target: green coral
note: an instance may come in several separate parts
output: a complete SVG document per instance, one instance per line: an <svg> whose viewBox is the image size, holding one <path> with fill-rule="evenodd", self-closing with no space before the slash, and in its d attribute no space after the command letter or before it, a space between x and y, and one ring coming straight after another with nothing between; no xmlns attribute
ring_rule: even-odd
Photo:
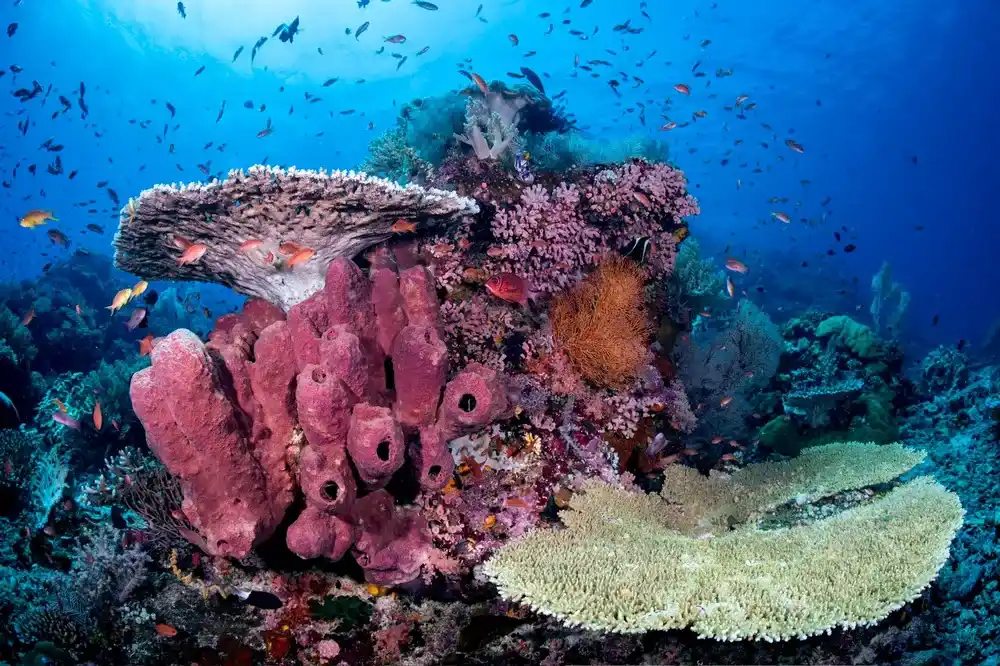
<svg viewBox="0 0 1000 666"><path fill-rule="evenodd" d="M963 510L957 496L928 477L920 477L867 504L858 505L839 514L792 527L762 530L753 519L789 500L804 503L842 491L887 482L920 462L924 454L897 446L844 443L811 449L794 461L750 466L728 478L717 473L708 479L687 468L669 468L662 498L592 483L561 515L567 529L538 531L499 550L484 568L505 597L524 602L539 611L590 629L629 633L689 627L704 638L784 640L826 632L833 628L874 624L922 592L946 561L952 539L962 523Z"/></svg>
<svg viewBox="0 0 1000 666"><path fill-rule="evenodd" d="M669 156L668 143L650 137L639 135L600 140L589 138L577 132L563 133L547 132L545 133L528 133L525 137L525 148L531 155L532 164L537 171L548 172L563 172L570 169L605 164L618 164L636 158L640 158L650 162L666 162Z"/></svg>
<svg viewBox="0 0 1000 666"><path fill-rule="evenodd" d="M674 271L671 275L669 285L669 302L673 304L682 304L692 312L699 313L717 306L724 300L723 291L725 284L725 276L710 259L700 259L700 246L696 238L690 236L680 247L677 254Z"/></svg>
<svg viewBox="0 0 1000 666"><path fill-rule="evenodd" d="M359 168L364 172L393 180L405 184L415 180L427 179L432 170L431 164L421 158L416 149L408 144L408 136L409 122L402 116L397 119L396 127L385 132L371 141L369 145L369 154Z"/></svg>
<svg viewBox="0 0 1000 666"><path fill-rule="evenodd" d="M845 315L837 315L826 319L820 323L816 330L816 337L821 338L829 337L837 344L847 349L862 359L874 359L879 357L883 351L882 346L872 329L865 325L857 322Z"/></svg>
<svg viewBox="0 0 1000 666"><path fill-rule="evenodd" d="M341 629L347 629L365 624L370 620L373 610L372 605L361 598L346 595L328 596L321 601L313 599L309 601L309 611L312 618L323 621L339 621Z"/></svg>

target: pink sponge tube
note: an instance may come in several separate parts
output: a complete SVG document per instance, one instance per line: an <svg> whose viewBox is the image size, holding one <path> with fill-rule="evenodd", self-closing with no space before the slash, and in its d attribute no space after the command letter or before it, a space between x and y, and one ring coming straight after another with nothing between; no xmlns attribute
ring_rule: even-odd
<svg viewBox="0 0 1000 666"><path fill-rule="evenodd" d="M431 425L420 428L419 437L411 443L409 454L415 470L417 480L421 487L427 490L438 489L446 485L452 477L454 470L454 460L448 445L448 441L437 425Z"/></svg>
<svg viewBox="0 0 1000 666"><path fill-rule="evenodd" d="M396 415L403 427L413 429L432 423L435 417L438 404L448 371L448 349L433 327L411 324L404 328L394 341L392 354L396 394Z"/></svg>
<svg viewBox="0 0 1000 666"><path fill-rule="evenodd" d="M499 373L488 367L474 362L469 364L447 384L440 407L438 422L447 439L461 432L478 429L497 419L509 409L506 385Z"/></svg>
<svg viewBox="0 0 1000 666"><path fill-rule="evenodd" d="M133 375L130 394L135 412L146 428L147 440L151 449L173 475L179 477L184 494L183 511L204 538L204 545L210 554L242 558L274 532L282 518L290 497L268 485L269 476L255 456L243 424L247 419L233 406L220 382L219 373L204 345L194 333L181 329L160 340L152 352L152 366Z"/></svg>
<svg viewBox="0 0 1000 666"><path fill-rule="evenodd" d="M351 523L339 516L327 514L312 506L307 506L287 530L286 543L290 550L304 559L326 557L336 561L343 557L354 542L357 531Z"/></svg>
<svg viewBox="0 0 1000 666"><path fill-rule="evenodd" d="M360 403L355 406L351 416L347 442L348 451L361 480L370 487L382 487L391 477L403 465L405 441L402 430L389 408L374 406L367 403Z"/></svg>

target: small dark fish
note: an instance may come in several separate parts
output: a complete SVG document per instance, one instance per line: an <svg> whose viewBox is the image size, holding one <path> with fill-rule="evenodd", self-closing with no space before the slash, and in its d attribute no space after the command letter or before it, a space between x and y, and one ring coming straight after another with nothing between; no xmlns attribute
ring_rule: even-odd
<svg viewBox="0 0 1000 666"><path fill-rule="evenodd" d="M159 298L158 292L154 289L150 289L145 292L143 298L143 302L150 306L154 306L157 302Z"/></svg>
<svg viewBox="0 0 1000 666"><path fill-rule="evenodd" d="M632 260L641 265L644 265L653 247L652 243L649 237L642 236L637 238L632 241L621 250L622 255Z"/></svg>
<svg viewBox="0 0 1000 666"><path fill-rule="evenodd" d="M73 180L76 176L78 174L78 170L72 170L68 175L68 180Z"/></svg>
<svg viewBox="0 0 1000 666"><path fill-rule="evenodd" d="M87 229L93 232L103 234L104 232L104 228L94 223L86 224Z"/></svg>
<svg viewBox="0 0 1000 666"><path fill-rule="evenodd" d="M16 32L18 27L18 23L13 22L8 25L7 30L7 36L12 37Z"/></svg>
<svg viewBox="0 0 1000 666"><path fill-rule="evenodd" d="M966 339L960 339L956 347L958 351L962 351L967 345L968 343Z"/></svg>
<svg viewBox="0 0 1000 666"><path fill-rule="evenodd" d="M839 243L841 240L841 236L840 232L836 232L835 230L834 234L835 238Z"/></svg>
<svg viewBox="0 0 1000 666"><path fill-rule="evenodd" d="M939 322L940 318L939 315L935 314L932 319L932 326L936 326Z"/></svg>
<svg viewBox="0 0 1000 666"><path fill-rule="evenodd" d="M856 245L852 244L849 244L844 247L844 251L845 253L849 253L853 252L857 249Z"/></svg>
<svg viewBox="0 0 1000 666"><path fill-rule="evenodd" d="M194 76L198 76L199 75L205 70L206 66L202 65L204 66L202 66L196 70Z"/></svg>
<svg viewBox="0 0 1000 666"><path fill-rule="evenodd" d="M256 55L262 45L268 40L267 36L260 37L252 48L251 55L251 65L253 65Z"/></svg>
<svg viewBox="0 0 1000 666"><path fill-rule="evenodd" d="M237 590L235 594L246 603L261 609L274 610L282 608L283 604L281 600L274 594L262 591L249 591Z"/></svg>
<svg viewBox="0 0 1000 666"><path fill-rule="evenodd" d="M545 93L544 87L541 80L535 72L529 68L525 67L521 67L520 70L531 84L540 92L544 95Z"/></svg>
<svg viewBox="0 0 1000 666"><path fill-rule="evenodd" d="M216 121L214 122L218 123L221 119L223 116L225 109L226 105L226 101L224 100L217 115Z"/></svg>
<svg viewBox="0 0 1000 666"><path fill-rule="evenodd" d="M370 22L366 21L357 28L355 32L355 36L356 42L362 34L368 30Z"/></svg>
<svg viewBox="0 0 1000 666"><path fill-rule="evenodd" d="M593 0L582 0L581 5L580 3L580 8L585 8L591 4Z"/></svg>
<svg viewBox="0 0 1000 666"><path fill-rule="evenodd" d="M246 100L243 104L244 108L250 109L254 109L255 106L252 100Z"/></svg>
<svg viewBox="0 0 1000 666"><path fill-rule="evenodd" d="M166 102L165 104L171 115L171 118L174 118L176 114L176 109L170 102Z"/></svg>
<svg viewBox="0 0 1000 666"><path fill-rule="evenodd" d="M120 506L116 504L112 506L111 513L111 521L113 526L117 529L127 529L128 525L124 517L123 512Z"/></svg>
<svg viewBox="0 0 1000 666"><path fill-rule="evenodd" d="M384 42L395 44L401 44L406 42L406 37L401 34L397 34L384 38Z"/></svg>
<svg viewBox="0 0 1000 666"><path fill-rule="evenodd" d="M512 44L515 47L519 45L519 39L517 35L513 33L512 33L508 35L508 37Z"/></svg>
<svg viewBox="0 0 1000 666"><path fill-rule="evenodd" d="M405 63L408 58L408 56L406 56L401 59L397 65L396 70L398 71L403 64Z"/></svg>
<svg viewBox="0 0 1000 666"><path fill-rule="evenodd" d="M420 56L428 52L430 47L426 46L422 48L414 55L416 56Z"/></svg>
<svg viewBox="0 0 1000 666"><path fill-rule="evenodd" d="M231 62L235 62L240 55L241 55L244 50L245 46L240 46L233 54Z"/></svg>
<svg viewBox="0 0 1000 666"><path fill-rule="evenodd" d="M182 18L186 19L186 10L183 2L178 2L177 5L177 11Z"/></svg>
<svg viewBox="0 0 1000 666"><path fill-rule="evenodd" d="M339 80L339 77L335 77L327 80L321 85L324 87L328 87L335 83Z"/></svg>
<svg viewBox="0 0 1000 666"><path fill-rule="evenodd" d="M430 2L423 0L414 0L413 4L417 5L419 7L424 9L433 11L438 10L438 6Z"/></svg>

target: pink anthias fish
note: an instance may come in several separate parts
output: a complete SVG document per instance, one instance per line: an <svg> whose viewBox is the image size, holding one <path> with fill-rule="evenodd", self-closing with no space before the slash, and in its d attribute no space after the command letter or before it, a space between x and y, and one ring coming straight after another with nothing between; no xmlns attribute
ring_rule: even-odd
<svg viewBox="0 0 1000 666"><path fill-rule="evenodd" d="M125 323L127 330L132 331L142 326L147 317L148 312L146 308L137 308L131 315L129 320Z"/></svg>
<svg viewBox="0 0 1000 666"><path fill-rule="evenodd" d="M57 411L52 416L52 420L75 430L80 430L81 426L80 421L61 411Z"/></svg>

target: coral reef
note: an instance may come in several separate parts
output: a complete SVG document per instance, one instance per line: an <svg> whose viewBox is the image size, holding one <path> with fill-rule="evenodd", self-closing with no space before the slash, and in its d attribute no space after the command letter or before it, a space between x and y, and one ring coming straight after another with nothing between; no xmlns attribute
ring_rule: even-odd
<svg viewBox="0 0 1000 666"><path fill-rule="evenodd" d="M254 166L246 171L232 171L226 179L205 185L157 186L143 192L124 207L115 241L115 265L147 279L161 278L218 282L241 293L273 302L286 309L312 295L322 287L322 278L328 264L337 257L349 257L391 236L391 226L400 218L420 223L447 223L478 212L476 204L453 193L411 185L406 187L361 173L313 171ZM199 260L181 265L177 258L194 243L206 247ZM304 248L316 253L300 264L291 257ZM240 251L244 243L254 240L262 243L252 250Z"/></svg>

